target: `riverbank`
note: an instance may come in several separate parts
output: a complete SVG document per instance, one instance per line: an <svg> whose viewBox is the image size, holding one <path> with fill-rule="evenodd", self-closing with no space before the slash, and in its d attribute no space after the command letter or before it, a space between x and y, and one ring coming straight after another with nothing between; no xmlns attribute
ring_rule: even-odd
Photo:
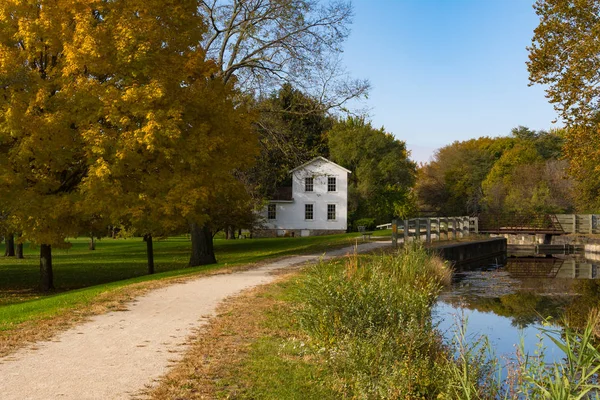
<svg viewBox="0 0 600 400"><path fill-rule="evenodd" d="M372 398L433 398L449 390L449 358L431 324L430 308L442 285L449 282L450 271L443 261L409 245L407 250L399 250L395 254L351 255L342 260L324 263L284 277L279 282L235 300L221 308L219 317L193 341L192 348L182 363L161 381L158 388L145 395L154 399L172 398L307 399Z"/></svg>
<svg viewBox="0 0 600 400"><path fill-rule="evenodd" d="M429 313L442 282L439 265L421 249L410 248L409 253L357 256L282 276L278 282L247 293L224 304L206 330L196 335L183 361L162 378L157 388L144 394L143 398L162 399L166 398L313 399L363 398L370 399L439 398L493 399L496 394L514 398L537 399L552 383L553 368L543 373L534 362L515 365L513 371L524 379L509 384L498 380L499 360L487 358L486 340L463 336L465 330L458 325L454 341L444 342L432 326ZM590 389L590 385L556 367L568 379L554 386L571 385L567 390L574 395ZM589 354L593 371L600 360L598 352ZM572 343L582 343L572 330L565 333ZM575 364L576 373L589 366Z"/></svg>

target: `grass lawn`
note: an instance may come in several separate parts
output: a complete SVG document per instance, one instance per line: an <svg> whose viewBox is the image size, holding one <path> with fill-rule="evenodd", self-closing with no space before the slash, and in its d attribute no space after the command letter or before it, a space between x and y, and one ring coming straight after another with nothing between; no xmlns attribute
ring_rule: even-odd
<svg viewBox="0 0 600 400"><path fill-rule="evenodd" d="M222 268L249 264L271 258L303 253L324 251L329 248L353 244L360 233L297 238L251 239L227 240L215 239L215 248L218 264L191 268L187 266L190 253L190 240L182 236L154 242L156 272L153 276L146 275L146 247L141 238L119 239L105 239L98 241L94 251L88 250L88 238L72 239L71 249L53 249L53 264L56 292L48 294L40 293L37 289L39 278L39 250L25 245L25 259L19 260L12 257L0 257L0 331L10 330L22 322L52 317L80 307L92 304L99 295L141 282L159 280L172 277L204 273ZM390 237L391 231L377 231L376 236Z"/></svg>

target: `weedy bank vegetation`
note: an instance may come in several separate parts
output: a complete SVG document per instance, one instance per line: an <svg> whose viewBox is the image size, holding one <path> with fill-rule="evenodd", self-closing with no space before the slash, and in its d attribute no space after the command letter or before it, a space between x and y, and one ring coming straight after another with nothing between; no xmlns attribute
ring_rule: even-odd
<svg viewBox="0 0 600 400"><path fill-rule="evenodd" d="M183 364L165 379L155 393L155 399L166 396L256 399L538 399L598 399L600 359L593 327L598 327L598 317L591 319L587 329L582 332L566 329L560 333L549 328L540 335L556 343L565 353L566 362L559 364L546 363L542 344L528 355L522 347L514 364L506 369L505 362L494 356L486 339L467 337L465 326L458 326L454 340L445 342L431 317L431 310L440 291L451 281L451 271L445 263L418 247L410 247L393 254L355 255L333 262L321 263L239 300L218 317L209 331L201 335Z"/></svg>

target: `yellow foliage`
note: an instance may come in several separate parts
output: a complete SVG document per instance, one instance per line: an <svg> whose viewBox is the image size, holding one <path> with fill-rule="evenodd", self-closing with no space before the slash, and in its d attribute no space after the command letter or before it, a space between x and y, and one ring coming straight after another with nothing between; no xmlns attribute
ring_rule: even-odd
<svg viewBox="0 0 600 400"><path fill-rule="evenodd" d="M235 88L213 77L216 64L206 60L201 45L204 26L195 0L139 0L107 2L100 0L3 0L0 4L0 180L0 211L10 214L27 240L52 245L62 243L65 237L85 231L89 220L129 224L144 232L172 230L192 220L200 223L208 219L207 211L219 190L238 185L231 172L250 164L256 151L256 143L251 126L253 115L235 103Z"/></svg>

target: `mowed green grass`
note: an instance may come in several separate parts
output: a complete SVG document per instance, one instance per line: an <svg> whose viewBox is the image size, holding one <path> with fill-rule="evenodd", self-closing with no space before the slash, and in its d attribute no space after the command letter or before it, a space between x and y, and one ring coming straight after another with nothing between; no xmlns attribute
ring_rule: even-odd
<svg viewBox="0 0 600 400"><path fill-rule="evenodd" d="M25 321L38 318L46 318L76 307L91 304L100 294L139 282L206 272L225 267L248 264L271 258L298 254L324 251L330 248L356 243L359 233L299 238L245 239L229 240L215 239L215 248L218 264L191 268L187 267L192 243L184 236L154 241L155 265L155 275L147 275L146 245L141 238L117 239L103 239L97 242L95 251L88 250L88 238L71 239L71 249L53 249L53 263L55 292L47 294L38 292L39 274L39 249L25 245L25 259L19 260L12 257L0 257L0 330L5 330ZM378 231L377 236L389 236L391 231ZM0 249L4 254L4 244Z"/></svg>

